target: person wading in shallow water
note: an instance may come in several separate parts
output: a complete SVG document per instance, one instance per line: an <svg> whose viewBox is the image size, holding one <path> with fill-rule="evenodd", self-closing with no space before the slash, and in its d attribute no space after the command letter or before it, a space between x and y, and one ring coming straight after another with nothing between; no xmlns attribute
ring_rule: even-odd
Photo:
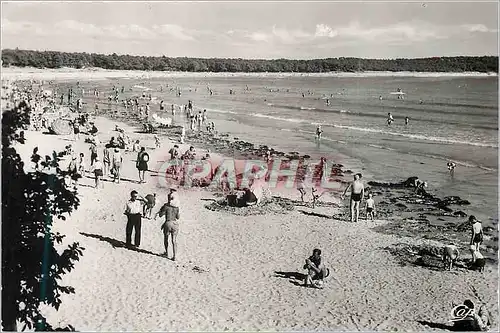
<svg viewBox="0 0 500 333"><path fill-rule="evenodd" d="M354 174L354 180L345 190L342 196L343 199L347 191L351 188L350 208L351 218L351 222L358 222L360 202L364 199L364 186L360 179L361 179L361 174Z"/></svg>

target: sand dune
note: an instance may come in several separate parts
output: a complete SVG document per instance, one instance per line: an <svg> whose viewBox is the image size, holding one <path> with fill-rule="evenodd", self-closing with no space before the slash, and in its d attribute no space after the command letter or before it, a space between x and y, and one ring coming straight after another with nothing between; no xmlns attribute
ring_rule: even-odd
<svg viewBox="0 0 500 333"><path fill-rule="evenodd" d="M143 220L141 248L137 251L123 248L126 221L123 211L131 190L136 189L141 195L156 192L160 202L164 201L167 189L160 187L154 172L146 176L147 184L136 184L135 153L125 153L124 180L119 184L105 181L103 189L93 189L93 179L83 179L79 191L81 206L67 221L54 224L57 230L67 235L66 242L79 241L86 249L75 270L65 276L64 282L75 287L76 295L64 295L60 311L46 309L49 321L55 324L71 324L81 331L167 331L281 330L377 330L431 330L418 321L447 324L452 302L458 303L467 298L475 299L467 284L472 282L494 316L497 312L497 268L489 266L484 274L462 270L450 272L429 270L418 266L402 266L383 248L396 243L437 243L377 233L370 229L386 221L350 223L305 215L296 209L287 215L251 216L242 217L211 211L203 207L214 194L205 191L180 189L181 213L178 262L157 255L164 251L160 220ZM332 274L323 290L309 289L297 285L300 281L292 278L300 273L305 259L314 247L320 247ZM65 137L29 132L27 146L20 148L22 155L27 157L35 144L39 144L41 155L69 144ZM117 133L112 131L115 123L100 117L96 122L103 143ZM164 138L161 149L151 150L151 164L165 159L168 150L173 144ZM154 147L154 138L145 134L133 134L149 147ZM88 145L80 141L74 145L76 152L88 153ZM333 209L317 208L315 212L333 214ZM285 278L276 276L275 271L288 273ZM132 131L126 124L119 124L122 128Z"/></svg>

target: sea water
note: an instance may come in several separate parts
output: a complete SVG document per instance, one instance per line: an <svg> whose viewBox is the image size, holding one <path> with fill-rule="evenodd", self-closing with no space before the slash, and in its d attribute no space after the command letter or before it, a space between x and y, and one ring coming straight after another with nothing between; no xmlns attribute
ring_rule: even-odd
<svg viewBox="0 0 500 333"><path fill-rule="evenodd" d="M461 208L469 214L475 214L486 222L498 219L498 77L443 77L299 77L263 78L245 77L178 79L172 84L182 88L183 97L164 96L170 101L187 104L187 99L193 100L196 109L207 109L208 117L215 120L219 129L258 144L266 144L286 152L297 151L314 156L325 156L345 165L355 172L362 172L365 180L396 182L415 175L429 183L428 190L440 196L456 195L471 202L471 206ZM322 125L323 133L320 145L316 142L314 133L318 124ZM446 164L450 160L457 164L454 177L450 176ZM399 87L405 94L402 100L393 94ZM389 111L396 120L389 126L386 121ZM208 94L207 85L212 89L213 95ZM405 125L405 117L409 117L409 124ZM235 94L229 94L229 89L235 90Z"/></svg>

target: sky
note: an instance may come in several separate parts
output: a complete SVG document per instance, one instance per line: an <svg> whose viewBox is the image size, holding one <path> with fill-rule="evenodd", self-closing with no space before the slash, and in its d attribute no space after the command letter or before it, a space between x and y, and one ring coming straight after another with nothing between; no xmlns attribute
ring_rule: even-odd
<svg viewBox="0 0 500 333"><path fill-rule="evenodd" d="M498 1L484 2L403 2L399 1L289 2L282 1L264 2L224 1L192 2L1 2L1 49L13 48L56 51L179 57L272 59L277 58L302 59L346 57L377 58L381 59L444 56L498 55Z"/></svg>

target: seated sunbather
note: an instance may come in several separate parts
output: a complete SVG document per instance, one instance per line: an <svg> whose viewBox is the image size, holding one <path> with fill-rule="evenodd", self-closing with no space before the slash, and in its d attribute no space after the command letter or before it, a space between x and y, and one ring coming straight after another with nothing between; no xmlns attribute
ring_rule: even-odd
<svg viewBox="0 0 500 333"><path fill-rule="evenodd" d="M322 263L321 253L321 249L314 249L312 256L306 259L306 263L303 268L309 270L304 282L304 286L308 286L317 287L321 288L323 284L323 281L329 274L328 270L325 267L324 263Z"/></svg>

